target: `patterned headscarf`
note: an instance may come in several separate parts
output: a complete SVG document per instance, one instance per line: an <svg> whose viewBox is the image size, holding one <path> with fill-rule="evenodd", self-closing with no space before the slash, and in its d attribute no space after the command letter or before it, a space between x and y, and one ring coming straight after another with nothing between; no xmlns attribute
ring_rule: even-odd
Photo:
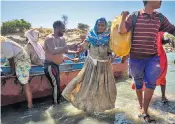
<svg viewBox="0 0 175 124"><path fill-rule="evenodd" d="M108 26L107 22L105 18L101 18L97 20L95 26L94 25L94 29L91 30L88 35L86 39L86 41L90 42L93 46L97 47L103 45L108 45L110 38L110 32L108 30ZM97 33L98 29L98 23L100 22L105 22L105 31L103 33L99 34Z"/></svg>
<svg viewBox="0 0 175 124"><path fill-rule="evenodd" d="M25 36L28 38L28 42L32 45L37 54L40 59L44 61L45 59L45 50L44 52L43 48L39 42L38 43L39 37L39 31L32 29L30 30L29 30L25 32Z"/></svg>

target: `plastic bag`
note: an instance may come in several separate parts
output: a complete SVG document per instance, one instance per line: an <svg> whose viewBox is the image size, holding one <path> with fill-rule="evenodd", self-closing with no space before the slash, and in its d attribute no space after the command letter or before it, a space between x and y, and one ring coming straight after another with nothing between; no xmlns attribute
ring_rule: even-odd
<svg viewBox="0 0 175 124"><path fill-rule="evenodd" d="M116 17L114 21L113 20L111 28L110 41L110 47L113 52L118 56L120 57L128 55L130 51L131 45L131 32L129 32L122 34L118 33L119 24L121 23L122 17L123 16L118 16L120 17Z"/></svg>

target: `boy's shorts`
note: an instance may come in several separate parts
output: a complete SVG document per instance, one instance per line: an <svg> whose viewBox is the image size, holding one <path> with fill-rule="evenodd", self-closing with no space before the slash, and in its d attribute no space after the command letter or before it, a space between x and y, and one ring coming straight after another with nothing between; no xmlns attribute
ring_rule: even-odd
<svg viewBox="0 0 175 124"><path fill-rule="evenodd" d="M136 89L142 89L143 83L146 82L146 88L152 89L154 90L156 86L156 81L159 76L161 72L160 63L160 57L158 56L153 56L155 57L151 57L143 59L130 58L129 61L129 65L130 71L135 83Z"/></svg>

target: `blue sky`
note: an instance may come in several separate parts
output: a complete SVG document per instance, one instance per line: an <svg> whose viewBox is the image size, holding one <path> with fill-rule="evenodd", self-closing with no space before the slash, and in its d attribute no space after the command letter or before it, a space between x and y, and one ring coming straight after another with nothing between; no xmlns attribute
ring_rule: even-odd
<svg viewBox="0 0 175 124"><path fill-rule="evenodd" d="M68 16L68 23L67 27L70 28L76 28L78 23L83 23L87 24L92 27L95 23L96 19L100 17L105 17L108 21L114 19L114 17L120 15L120 14L123 10L127 10L131 12L142 9L143 5L142 1L122 1L124 2L118 1L87 1L89 2L81 1L74 2L66 1L37 1L39 2L33 1L24 2L20 1L2 1L1 6L1 21L5 21L15 19L24 19L32 23L32 27L40 27L40 26L48 28L52 28L52 24L55 20L59 20L63 14L64 14ZM175 24L175 1L163 1L161 8L158 11L163 13L170 21L171 23Z"/></svg>

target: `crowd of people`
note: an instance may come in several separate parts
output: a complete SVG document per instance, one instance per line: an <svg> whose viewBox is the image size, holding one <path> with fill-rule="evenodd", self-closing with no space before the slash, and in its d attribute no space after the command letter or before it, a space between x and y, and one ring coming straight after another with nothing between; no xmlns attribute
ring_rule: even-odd
<svg viewBox="0 0 175 124"><path fill-rule="evenodd" d="M82 42L78 44L67 45L64 37L65 27L62 21L55 21L53 24L53 33L46 37L43 47L39 42L39 31L32 29L24 33L28 42L28 43L24 48L11 40L1 36L1 57L7 58L12 69L11 75L16 75L18 79L24 86L29 108L32 108L32 95L29 83L28 84L29 75L29 71L32 65L30 64L43 65L45 74L53 87L53 91L52 95L54 104L60 103L60 97L61 95L73 105L77 108L82 110L88 113L99 112L115 108L115 102L117 94L114 77L111 64L112 52L109 45L110 37L110 32L108 29L108 24L105 18L101 18L96 21L93 29L89 31L86 37L81 35ZM137 96L140 107L140 112L139 117L150 123L156 122L148 113L148 107L157 84L161 85L162 93L162 101L167 102L168 101L165 95L166 81L167 61L166 54L162 50L164 51L162 45L168 43L173 47L175 47L175 26L171 24L165 16L156 11L161 5L161 1L143 1L144 5L144 9L137 11L137 19L136 24L133 24L133 18L136 14L132 14L126 19L129 14L129 11L122 11L122 20L118 30L120 34L132 31L131 49L130 54L122 58L122 63L126 61L129 57L129 73L131 78L133 78ZM60 76L59 65L65 60L70 60L77 62L77 58L72 59L63 54L73 54L77 55L85 51L86 58L84 66L77 76L66 86L62 93L60 91ZM162 65L162 55L164 60ZM73 51L72 48L76 48ZM157 81L161 77L161 80Z"/></svg>

